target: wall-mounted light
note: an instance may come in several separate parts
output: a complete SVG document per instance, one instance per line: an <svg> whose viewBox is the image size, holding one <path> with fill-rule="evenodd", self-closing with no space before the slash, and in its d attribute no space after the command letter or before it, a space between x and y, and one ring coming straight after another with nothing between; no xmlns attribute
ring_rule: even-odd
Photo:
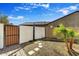
<svg viewBox="0 0 79 59"><path fill-rule="evenodd" d="M53 28L52 24L50 27L51 28Z"/></svg>

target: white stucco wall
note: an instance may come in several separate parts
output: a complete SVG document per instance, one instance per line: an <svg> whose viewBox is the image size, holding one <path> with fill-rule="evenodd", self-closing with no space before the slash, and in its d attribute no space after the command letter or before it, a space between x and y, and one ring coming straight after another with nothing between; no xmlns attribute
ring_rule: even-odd
<svg viewBox="0 0 79 59"><path fill-rule="evenodd" d="M4 25L2 24L0 24L0 49L2 49L4 45Z"/></svg>
<svg viewBox="0 0 79 59"><path fill-rule="evenodd" d="M31 40L33 40L33 27L31 26L20 26L20 40L19 40L21 45L21 43L23 43L27 42Z"/></svg>
<svg viewBox="0 0 79 59"><path fill-rule="evenodd" d="M35 27L35 39L38 39L46 37L45 36L45 27Z"/></svg>

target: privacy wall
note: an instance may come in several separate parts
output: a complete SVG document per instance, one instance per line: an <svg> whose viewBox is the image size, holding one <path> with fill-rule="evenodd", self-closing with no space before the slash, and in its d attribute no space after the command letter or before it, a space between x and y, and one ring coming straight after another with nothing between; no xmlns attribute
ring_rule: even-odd
<svg viewBox="0 0 79 59"><path fill-rule="evenodd" d="M35 39L45 38L45 27L35 27Z"/></svg>
<svg viewBox="0 0 79 59"><path fill-rule="evenodd" d="M0 49L2 49L4 45L4 25L2 24L0 24Z"/></svg>
<svg viewBox="0 0 79 59"><path fill-rule="evenodd" d="M20 25L22 26L8 25L0 24L0 49L1 49L5 46L15 45L16 43L19 44L20 44L31 41L34 39L46 38L45 37L45 27L39 26L26 26Z"/></svg>
<svg viewBox="0 0 79 59"><path fill-rule="evenodd" d="M31 40L33 40L33 27L31 26L20 26L20 38L19 42L20 44L23 43L27 42Z"/></svg>
<svg viewBox="0 0 79 59"><path fill-rule="evenodd" d="M35 26L33 29L33 26L20 26L20 41L19 39L20 44L23 43L30 41L34 39L46 38L45 37L45 27L43 27Z"/></svg>

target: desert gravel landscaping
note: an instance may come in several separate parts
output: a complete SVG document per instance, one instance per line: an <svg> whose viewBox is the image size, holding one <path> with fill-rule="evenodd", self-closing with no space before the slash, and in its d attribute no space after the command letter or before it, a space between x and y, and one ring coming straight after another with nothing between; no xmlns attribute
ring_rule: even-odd
<svg viewBox="0 0 79 59"><path fill-rule="evenodd" d="M39 40L41 41L29 42L24 44L17 46L19 45L15 45L18 47L13 50L4 52L4 53L0 53L0 55L14 56L70 56L70 54L68 52L64 42L60 42L48 41L43 41ZM79 45L78 44L74 44L73 50L74 48L75 50L75 51L79 52ZM10 49L10 48L9 47L9 49ZM1 52L1 49L0 51ZM78 55L78 54L77 53L77 55Z"/></svg>

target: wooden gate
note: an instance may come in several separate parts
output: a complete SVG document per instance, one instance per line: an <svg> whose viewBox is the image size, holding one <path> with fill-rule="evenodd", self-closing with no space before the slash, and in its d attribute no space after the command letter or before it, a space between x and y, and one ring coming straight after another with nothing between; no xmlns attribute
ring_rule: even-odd
<svg viewBox="0 0 79 59"><path fill-rule="evenodd" d="M18 26L10 25L5 25L4 28L4 33L5 37L4 35L5 39L4 42L5 40L4 45L6 46L15 45L13 44L18 44L19 42L19 27Z"/></svg>

